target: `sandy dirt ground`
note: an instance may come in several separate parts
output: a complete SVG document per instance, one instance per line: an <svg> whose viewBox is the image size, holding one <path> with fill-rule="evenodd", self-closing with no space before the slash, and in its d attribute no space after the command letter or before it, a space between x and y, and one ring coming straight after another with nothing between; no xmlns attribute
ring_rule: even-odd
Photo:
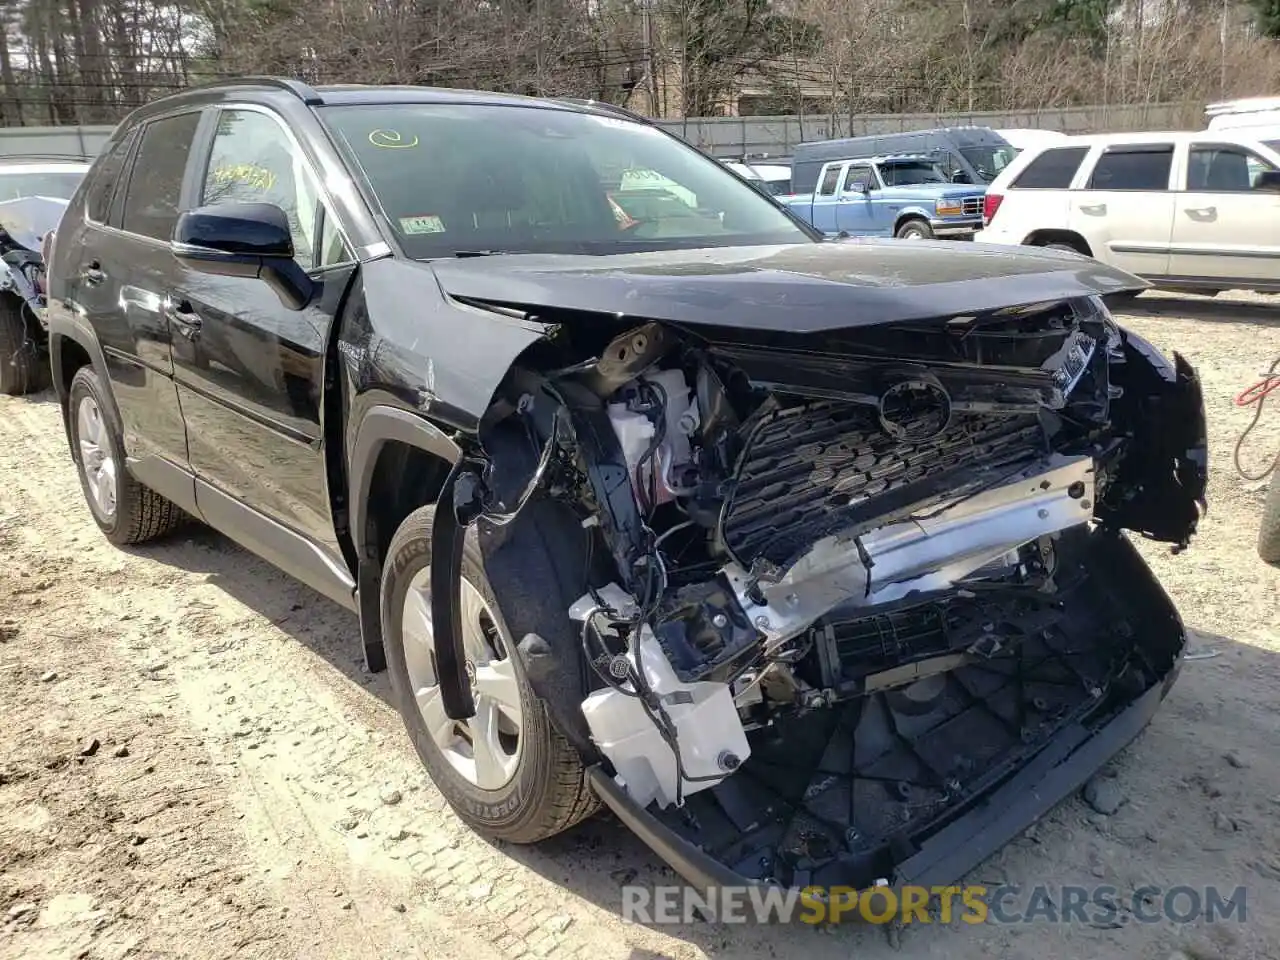
<svg viewBox="0 0 1280 960"><path fill-rule="evenodd" d="M673 883L672 873L615 823L601 817L536 849L489 845L461 826L421 770L392 707L386 678L362 673L354 617L215 534L198 529L138 550L117 551L99 535L84 504L51 395L0 400L0 957L578 957L602 959L900 956L1038 960L1073 957L1190 958L1280 957L1280 572L1261 564L1253 550L1265 489L1237 479L1230 449L1249 416L1230 400L1280 353L1280 302L1263 298L1207 300L1147 295L1122 318L1162 348L1186 353L1205 379L1213 459L1210 512L1192 549L1179 557L1151 544L1142 546L1194 631L1192 659L1153 724L1109 767L1109 789L1121 803L1109 817L1074 798L973 872L970 882L998 883L1247 888L1245 922L910 926L891 938L883 928L783 929L710 924L652 927L622 921L620 889L624 883ZM1275 402L1249 449L1251 468L1280 451L1280 402Z"/></svg>

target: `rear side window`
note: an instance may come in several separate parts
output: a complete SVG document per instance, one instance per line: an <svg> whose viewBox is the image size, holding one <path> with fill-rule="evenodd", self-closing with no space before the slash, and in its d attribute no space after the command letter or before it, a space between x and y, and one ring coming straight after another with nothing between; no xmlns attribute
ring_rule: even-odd
<svg viewBox="0 0 1280 960"><path fill-rule="evenodd" d="M151 122L144 128L124 202L121 226L124 231L166 241L170 239L180 211L180 196L186 164L199 121L200 112L191 112Z"/></svg>
<svg viewBox="0 0 1280 960"><path fill-rule="evenodd" d="M1088 147L1062 147L1048 149L1033 159L1023 171L1012 182L1011 187L1019 189L1065 189L1069 187L1083 159L1088 151Z"/></svg>
<svg viewBox="0 0 1280 960"><path fill-rule="evenodd" d="M97 162L91 172L85 195L85 208L88 219L100 223L105 223L108 218L112 200L126 161L136 137L136 129L130 131L118 140Z"/></svg>
<svg viewBox="0 0 1280 960"><path fill-rule="evenodd" d="M831 195L835 193L840 171L839 167L829 167L826 171L818 191L820 195Z"/></svg>
<svg viewBox="0 0 1280 960"><path fill-rule="evenodd" d="M1167 191L1173 153L1172 145L1163 145L1112 147L1100 157L1090 177L1088 189L1118 191Z"/></svg>

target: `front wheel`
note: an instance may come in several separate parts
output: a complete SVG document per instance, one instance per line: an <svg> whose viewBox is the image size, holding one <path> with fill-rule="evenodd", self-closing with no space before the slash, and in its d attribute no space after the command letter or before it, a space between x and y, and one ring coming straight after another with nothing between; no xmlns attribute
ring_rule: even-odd
<svg viewBox="0 0 1280 960"><path fill-rule="evenodd" d="M553 725L546 706L529 685L515 642L529 633L545 634L547 618L568 618L567 608L552 597L523 597L518 584L491 583L476 528L468 529L462 566L461 618L466 670L477 712L469 720L453 721L445 715L435 661L430 588L432 519L436 508L429 506L414 511L402 522L389 547L381 588L383 634L393 691L413 745L440 793L469 826L490 837L529 844L563 831L591 814L599 804L587 783L581 756ZM508 604L509 623L494 592L509 590L521 601ZM528 556L528 564L546 562L540 557Z"/></svg>
<svg viewBox="0 0 1280 960"><path fill-rule="evenodd" d="M896 238L911 240L934 239L935 235L931 227L926 221L918 219L910 219L903 223L897 230L895 234Z"/></svg>
<svg viewBox="0 0 1280 960"><path fill-rule="evenodd" d="M1259 555L1266 563L1280 565L1280 461L1277 468L1270 481L1267 497L1264 503L1262 520L1259 532L1257 547Z"/></svg>

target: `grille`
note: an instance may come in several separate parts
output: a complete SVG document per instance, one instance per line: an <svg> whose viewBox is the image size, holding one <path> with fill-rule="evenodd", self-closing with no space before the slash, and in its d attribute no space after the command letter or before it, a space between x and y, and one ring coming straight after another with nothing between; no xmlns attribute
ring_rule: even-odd
<svg viewBox="0 0 1280 960"><path fill-rule="evenodd" d="M913 506L931 495L958 491L955 473L972 467L997 468L1035 455L1042 448L1042 432L1034 416L958 415L944 433L928 441L897 440L881 431L870 408L824 400L769 411L748 424L736 474L722 511L721 536L733 556L747 568L758 558L785 568L820 538Z"/></svg>
<svg viewBox="0 0 1280 960"><path fill-rule="evenodd" d="M962 210L964 215L971 216L982 215L984 201L982 197L968 197L963 199Z"/></svg>

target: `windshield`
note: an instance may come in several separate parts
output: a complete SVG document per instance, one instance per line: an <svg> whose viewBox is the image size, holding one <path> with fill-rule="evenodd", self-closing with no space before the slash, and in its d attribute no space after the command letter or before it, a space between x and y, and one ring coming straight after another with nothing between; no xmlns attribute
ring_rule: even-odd
<svg viewBox="0 0 1280 960"><path fill-rule="evenodd" d="M962 147L960 151L968 163L978 172L985 182L991 182L1014 158L1017 152L1012 146L1006 145L987 145Z"/></svg>
<svg viewBox="0 0 1280 960"><path fill-rule="evenodd" d="M476 104L405 104L325 107L321 111L353 168L361 174L406 255L419 260L471 252L590 253L803 242L811 239L789 216L718 162L652 127L630 121L562 110Z"/></svg>
<svg viewBox="0 0 1280 960"><path fill-rule="evenodd" d="M948 183L947 178L939 166L926 160L909 160L905 161L882 161L879 165L880 173L886 187L921 184Z"/></svg>
<svg viewBox="0 0 1280 960"><path fill-rule="evenodd" d="M43 196L67 200L71 199L84 175L83 171L47 172L0 172L0 202L37 196Z"/></svg>

